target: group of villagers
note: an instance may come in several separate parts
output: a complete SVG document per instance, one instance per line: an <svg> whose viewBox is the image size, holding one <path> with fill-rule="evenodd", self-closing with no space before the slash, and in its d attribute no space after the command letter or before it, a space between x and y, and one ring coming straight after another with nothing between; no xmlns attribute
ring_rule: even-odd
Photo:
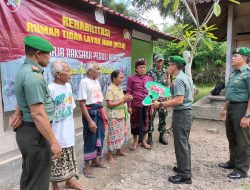
<svg viewBox="0 0 250 190"><path fill-rule="evenodd" d="M138 59L135 63L135 70L136 74L128 77L126 90L120 87L124 80L124 74L118 70L114 70L111 74L111 82L107 89L105 97L106 103L104 102L104 98L98 78L100 74L100 67L97 62L91 61L86 64L86 70L87 76L80 81L78 95L79 104L82 114L83 132L84 148L84 165L83 172L86 178L94 178L93 167L102 168L106 168L101 161L103 157L105 135L107 130L107 140L108 162L115 162L114 157L114 152L118 156L124 156L127 154L121 148L129 139L128 118L130 113L130 119L131 133L133 136L133 141L130 146L130 150L136 150L139 143L144 149L151 149L153 142L152 137L152 133L154 129L154 124L153 120L157 110L159 117L159 142L165 145L168 144L166 137L166 124L165 120L167 112L164 106L161 106L161 100L155 101L154 105L146 106L141 103L148 94L145 84L151 81L155 81L169 87L170 81L170 76L163 67L163 56L156 55L154 58L154 65L152 69L147 72L145 59ZM22 74L27 72L34 77L34 84L42 84L35 89L29 88L26 93L33 98L31 104L38 102L45 102L45 107L46 113L50 113L52 119L48 118L47 124L52 126L52 132L48 132L52 140L51 150L54 154L51 160L47 160L38 165L39 169L46 171L42 178L37 175L32 174L37 173L32 166L30 168L28 162L35 160L36 155L32 155L32 159L27 160L25 156L33 152L26 152L27 148L32 146L25 141L33 142L34 139L25 139L26 129L36 130L34 122L26 121L25 109L21 106L25 98L21 99L24 93L19 86L22 87L21 81L17 77L15 95L19 98L15 113L11 117L9 123L17 133L17 142L23 157L23 172L21 178L20 184L21 189L27 189L28 186L32 188L43 184L44 188L48 188L48 183L49 176L53 190L60 190L58 183L64 181L67 188L84 189L80 181L74 179L79 177L78 173L74 145L75 147L75 131L73 115L74 109L76 107L70 83L71 76L70 67L67 63L61 60L54 61L51 66L51 73L55 80L48 85L43 77L43 67L47 66L50 58L49 53L53 48L49 42L39 37L33 36L29 36L24 39L26 57L25 62L19 72ZM47 44L45 50L38 44L33 42L39 42ZM49 157L46 152L40 154ZM19 75L22 77L26 80L25 75ZM35 140L42 138L38 135ZM34 89L38 93L31 93ZM44 97L46 100L39 100ZM46 150L50 148L46 145ZM51 166L50 170L50 161L52 161Z"/></svg>
<svg viewBox="0 0 250 190"><path fill-rule="evenodd" d="M153 146L152 134L154 127L154 119L157 111L159 116L159 142L165 145L168 144L166 136L166 120L167 112L166 108L155 108L153 106L145 106L142 104L143 100L148 94L145 84L150 81L156 81L163 85L169 87L171 77L167 74L167 70L163 66L164 58L160 55L155 55L154 60L153 68L147 72L146 59L138 59L135 63L135 74L128 77L127 85L124 93L122 86L124 79L124 74L119 70L114 70L111 74L111 82L107 89L106 94L103 96L98 78L100 74L100 65L96 62L92 61L86 64L86 69L87 77L81 80L79 87L78 98L82 114L84 149L84 165L83 172L86 178L94 178L93 168L106 168L102 162L103 155L105 144L105 131L107 131L107 143L108 159L109 163L115 163L114 154L117 156L127 156L123 149L122 151L122 146L128 141L129 137L128 117L130 113L131 134L133 135L133 140L130 146L130 150L136 150L139 143L144 149L149 149ZM53 160L52 169L52 174L62 175L62 172L55 172L62 164L63 155L59 160ZM56 99L60 99L60 97L55 97L55 93L60 94L60 91L53 82L50 86L52 96ZM52 64L52 75L56 78L58 71L54 69L55 65L62 64L69 70L69 66L64 63L59 61ZM75 175L78 178L74 153L69 156L71 163L67 164L74 167ZM72 91L69 83L65 83L65 91L69 86L71 97L71 101L74 102L72 95ZM56 127L58 120L53 126L53 130L56 134L60 133ZM63 175L67 177L72 176L70 171L64 171ZM69 137L68 131L65 131L65 140ZM55 182L51 183L54 184L62 179L57 179L55 175ZM73 140L74 133L71 129L71 139ZM59 102L55 101L56 109ZM72 110L76 106L73 103ZM73 121L71 121L71 126L73 126ZM68 74L68 80L71 78Z"/></svg>
<svg viewBox="0 0 250 190"><path fill-rule="evenodd" d="M78 98L83 116L84 155L85 166L83 170L84 175L88 178L94 178L92 167L106 168L101 161L103 154L105 132L107 129L107 139L108 161L111 163L115 163L114 154L118 156L125 156L126 154L122 148L123 144L127 142L129 137L128 118L130 113L130 119L131 133L133 136L133 141L130 146L130 150L136 150L139 143L144 149L150 149L153 143L152 138L153 125L152 114L154 117L159 108L157 110L152 106L144 106L142 103L144 99L149 93L145 85L148 81L153 81L154 77L154 72L160 72L161 83L169 87L170 77L163 66L164 61L162 56L156 55L154 59L155 64L151 70L147 72L145 59L138 59L135 63L135 75L130 76L129 75L125 92L121 85L124 80L124 74L118 70L114 70L111 74L111 84L109 85L105 96L106 104L104 102L104 98L98 78L100 74L100 67L98 63L94 62L89 62L86 67L87 77L81 80L79 87L79 91ZM166 146L168 143L166 137L166 126L165 117L167 116L166 109L163 108L160 112L159 133L160 131L159 141Z"/></svg>

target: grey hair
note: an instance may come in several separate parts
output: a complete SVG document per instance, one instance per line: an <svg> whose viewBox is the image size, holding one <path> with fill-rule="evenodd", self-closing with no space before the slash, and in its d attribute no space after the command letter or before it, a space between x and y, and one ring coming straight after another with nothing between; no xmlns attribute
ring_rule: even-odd
<svg viewBox="0 0 250 190"><path fill-rule="evenodd" d="M86 73L88 74L90 70L91 70L95 69L95 65L98 64L98 63L94 61L91 61L87 63L86 68Z"/></svg>
<svg viewBox="0 0 250 190"><path fill-rule="evenodd" d="M51 71L52 76L55 78L56 77L56 73L61 72L65 69L64 68L63 64L67 64L63 61L61 60L57 60L53 62L50 69Z"/></svg>

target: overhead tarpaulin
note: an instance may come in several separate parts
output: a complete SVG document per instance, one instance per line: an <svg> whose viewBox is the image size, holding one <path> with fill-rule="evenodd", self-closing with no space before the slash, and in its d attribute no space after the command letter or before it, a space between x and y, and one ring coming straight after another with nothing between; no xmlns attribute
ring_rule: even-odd
<svg viewBox="0 0 250 190"><path fill-rule="evenodd" d="M110 83L110 74L113 70L118 69L123 71L125 75L125 79L122 87L125 88L128 76L131 72L131 31L125 28L118 27L110 24L101 24L96 21L94 12L86 12L79 9L55 2L46 0L2 0L0 3L0 58L2 86L2 94L4 106L4 111L15 110L16 101L14 93L14 87L15 75L23 62L25 57L23 39L26 35L35 35L43 37L50 41L54 45L54 50L51 54L51 63L57 59L61 59L67 62L71 67L71 71L72 75L71 82L75 99L78 92L78 87L80 80L86 76L86 72L85 67L87 62L92 61L97 61L101 67L101 75L99 79L104 93L106 92L107 85ZM49 70L50 65L45 70L44 76L49 82L53 80Z"/></svg>

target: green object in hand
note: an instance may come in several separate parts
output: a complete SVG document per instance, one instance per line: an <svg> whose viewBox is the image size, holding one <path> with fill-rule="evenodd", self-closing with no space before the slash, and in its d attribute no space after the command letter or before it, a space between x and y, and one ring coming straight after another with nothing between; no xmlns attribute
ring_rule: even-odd
<svg viewBox="0 0 250 190"><path fill-rule="evenodd" d="M152 81L148 82L145 85L149 92L148 96L145 97L142 103L143 105L148 106L152 104L153 100L157 100L160 97L164 98L172 96L171 95L171 93L169 88L161 84L156 82L150 82Z"/></svg>

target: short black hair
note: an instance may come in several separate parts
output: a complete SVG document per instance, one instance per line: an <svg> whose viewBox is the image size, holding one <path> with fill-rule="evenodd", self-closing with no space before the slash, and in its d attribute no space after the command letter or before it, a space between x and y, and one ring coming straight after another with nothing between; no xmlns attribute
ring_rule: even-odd
<svg viewBox="0 0 250 190"><path fill-rule="evenodd" d="M184 70L185 66L182 64L174 63L176 66L178 70Z"/></svg>
<svg viewBox="0 0 250 190"><path fill-rule="evenodd" d="M241 56L244 56L246 59L246 63L248 64L250 60L250 58L248 56L244 55Z"/></svg>
<svg viewBox="0 0 250 190"><path fill-rule="evenodd" d="M121 72L120 70L114 70L111 74L111 80L113 83L114 78L117 78Z"/></svg>
<svg viewBox="0 0 250 190"><path fill-rule="evenodd" d="M49 53L51 52L47 52L41 51L39 50L34 48L27 45L25 45L25 51L26 55L31 56L35 55L37 51L39 51L42 53Z"/></svg>

